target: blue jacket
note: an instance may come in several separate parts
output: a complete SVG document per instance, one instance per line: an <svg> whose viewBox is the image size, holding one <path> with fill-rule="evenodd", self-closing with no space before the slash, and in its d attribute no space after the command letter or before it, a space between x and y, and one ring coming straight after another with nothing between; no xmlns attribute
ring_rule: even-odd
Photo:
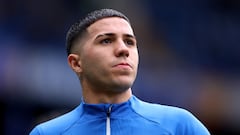
<svg viewBox="0 0 240 135"><path fill-rule="evenodd" d="M200 121L189 112L185 110L180 108L156 104L147 103L140 100L136 97L132 96L128 101L120 104L87 104L83 102L76 108L70 112L63 115L54 119L41 124L37 126L31 131L30 135L150 135L148 134L155 135L211 135L208 131Z"/></svg>

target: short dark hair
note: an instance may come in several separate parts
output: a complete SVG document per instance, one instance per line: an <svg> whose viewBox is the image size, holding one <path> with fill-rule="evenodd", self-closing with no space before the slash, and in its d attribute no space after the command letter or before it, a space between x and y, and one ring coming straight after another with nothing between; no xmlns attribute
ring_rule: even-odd
<svg viewBox="0 0 240 135"><path fill-rule="evenodd" d="M82 19L81 19L71 26L67 33L66 38L66 49L68 56L71 52L71 49L75 40L80 37L82 36L82 35L90 25L99 20L104 18L113 17L119 17L125 19L130 25L130 22L128 18L122 13L118 11L111 9L99 9L101 10L96 10L89 13Z"/></svg>

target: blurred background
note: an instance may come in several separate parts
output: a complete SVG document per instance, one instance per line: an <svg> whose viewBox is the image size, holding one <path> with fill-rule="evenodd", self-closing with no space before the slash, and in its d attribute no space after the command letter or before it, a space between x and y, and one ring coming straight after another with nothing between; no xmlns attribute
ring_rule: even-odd
<svg viewBox="0 0 240 135"><path fill-rule="evenodd" d="M95 9L104 8L114 8L126 14L130 19L138 40L138 44L140 56L140 62L138 76L133 88L134 94L145 101L181 107L189 110L202 121L213 135L235 135L240 134L240 46L240 0L133 0L50 0L0 0L0 87L1 123L0 134L5 135L23 135L28 134L33 127L37 124L55 117L69 111L78 105L81 100L81 88L77 77L68 66L67 61L67 56L65 50L65 35L70 25L76 21L86 13Z"/></svg>

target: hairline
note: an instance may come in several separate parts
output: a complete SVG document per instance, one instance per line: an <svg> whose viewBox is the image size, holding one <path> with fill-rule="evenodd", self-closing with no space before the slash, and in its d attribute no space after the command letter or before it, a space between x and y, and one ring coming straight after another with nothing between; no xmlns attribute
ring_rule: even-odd
<svg viewBox="0 0 240 135"><path fill-rule="evenodd" d="M96 10L89 13L83 18L75 23L71 26L67 33L66 40L66 48L68 56L71 52L72 54L77 42L78 44L85 36L87 32L87 30L91 25L100 20L107 18L116 17L121 18L128 22L131 27L131 24L127 16L126 16L122 13L116 10L112 9L99 9L101 10Z"/></svg>
<svg viewBox="0 0 240 135"><path fill-rule="evenodd" d="M131 26L130 22L128 22L130 21L124 18L125 17L117 16L107 16L97 19L91 23L90 22L84 30L83 28L83 31L78 33L75 38L72 42L71 48L70 51L70 55L71 53L75 53L80 52L76 50L78 49L74 49L78 47L76 46L80 46L80 48L77 48L81 50L82 46L83 47L84 42L81 42L85 40L83 39L86 38L88 36L89 32L88 33L88 28L97 22L104 19L111 18L118 18L123 19ZM82 44L80 45L75 45L77 44ZM133 37L135 37L134 34Z"/></svg>

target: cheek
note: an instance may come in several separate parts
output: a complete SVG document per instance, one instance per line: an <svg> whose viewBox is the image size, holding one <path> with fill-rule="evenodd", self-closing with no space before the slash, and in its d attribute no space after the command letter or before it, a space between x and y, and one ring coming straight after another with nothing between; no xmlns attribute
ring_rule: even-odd
<svg viewBox="0 0 240 135"><path fill-rule="evenodd" d="M133 60L136 65L137 66L139 62L139 58L138 51L134 51L133 54L133 59L132 57Z"/></svg>
<svg viewBox="0 0 240 135"><path fill-rule="evenodd" d="M91 50L89 51L83 55L83 60L82 58L83 64L82 62L83 66L83 67L88 68L98 68L103 63L105 58L100 54L97 52L95 52Z"/></svg>

